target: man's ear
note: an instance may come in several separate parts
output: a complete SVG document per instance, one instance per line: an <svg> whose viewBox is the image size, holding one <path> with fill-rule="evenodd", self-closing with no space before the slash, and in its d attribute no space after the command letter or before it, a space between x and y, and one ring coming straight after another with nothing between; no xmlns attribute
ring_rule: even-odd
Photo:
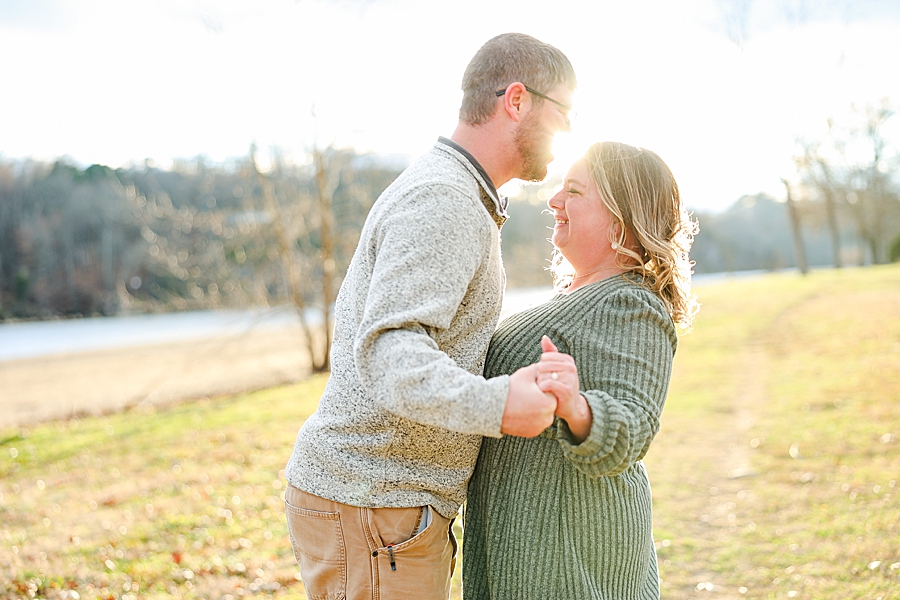
<svg viewBox="0 0 900 600"><path fill-rule="evenodd" d="M503 108L510 118L517 122L523 118L530 103L530 99L524 84L520 82L513 82L507 86L505 94L501 97L503 101Z"/></svg>

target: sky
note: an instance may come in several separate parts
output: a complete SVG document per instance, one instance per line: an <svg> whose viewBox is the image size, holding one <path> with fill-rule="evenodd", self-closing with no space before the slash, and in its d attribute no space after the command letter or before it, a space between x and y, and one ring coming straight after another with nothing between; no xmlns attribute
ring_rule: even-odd
<svg viewBox="0 0 900 600"><path fill-rule="evenodd" d="M146 158L163 167L201 155L216 163L244 156L255 143L263 155L276 149L289 160L303 163L313 145L347 147L360 151L413 158L427 151L439 135L450 136L456 126L462 73L475 51L492 36L509 31L528 33L565 51L579 76L572 133L557 135L550 175L559 178L594 141L615 140L655 150L673 170L687 206L701 210L721 211L742 196L762 192L783 199L782 177L795 177L796 139L819 139L826 134L828 119L848 120L852 105L865 106L886 97L900 106L900 0L557 0L553 2L472 0L445 2L403 0L0 0L0 56L4 56L0 102L0 160L64 158L78 164L142 165ZM500 191L515 196L515 183Z"/></svg>

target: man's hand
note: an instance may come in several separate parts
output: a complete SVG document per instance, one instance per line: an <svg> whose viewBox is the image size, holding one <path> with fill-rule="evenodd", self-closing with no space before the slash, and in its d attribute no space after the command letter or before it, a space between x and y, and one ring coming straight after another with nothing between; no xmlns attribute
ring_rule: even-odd
<svg viewBox="0 0 900 600"><path fill-rule="evenodd" d="M510 376L509 391L501 425L501 433L523 437L535 437L552 424L557 405L556 398L551 394L541 392L536 383L539 370L538 364L533 364L518 370Z"/></svg>

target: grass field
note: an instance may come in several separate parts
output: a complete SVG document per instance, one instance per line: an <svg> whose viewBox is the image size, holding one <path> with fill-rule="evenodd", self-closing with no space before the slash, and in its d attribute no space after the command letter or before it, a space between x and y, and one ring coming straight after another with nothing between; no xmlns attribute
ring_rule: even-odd
<svg viewBox="0 0 900 600"><path fill-rule="evenodd" d="M646 460L654 490L654 518L664 597L867 599L900 598L900 293L900 267L892 267L816 272L805 278L790 273L727 283L697 290L703 305L694 332L682 338L661 430Z"/></svg>
<svg viewBox="0 0 900 600"><path fill-rule="evenodd" d="M900 266L816 272L805 278L790 273L714 284L697 290L703 306L693 332L682 337L662 428L646 460L654 491L655 528L664 598L900 599ZM300 422L313 411L325 379L320 377L299 384L237 396L201 400L157 411L145 410L0 431L0 598L305 598L287 538L282 506L283 468Z"/></svg>

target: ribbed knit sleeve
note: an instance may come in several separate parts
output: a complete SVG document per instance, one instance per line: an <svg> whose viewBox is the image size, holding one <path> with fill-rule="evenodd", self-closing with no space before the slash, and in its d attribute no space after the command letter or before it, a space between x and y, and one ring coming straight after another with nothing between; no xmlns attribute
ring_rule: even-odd
<svg viewBox="0 0 900 600"><path fill-rule="evenodd" d="M579 373L580 385L593 413L593 422L588 436L582 443L576 443L564 421L559 420L559 440L566 458L574 463L579 470L591 477L614 475L622 472L645 455L653 438L659 430L659 418L664 406L676 342L674 326L662 303L647 290L636 287L617 289L594 306L584 317L581 335L569 340L567 350L575 359Z"/></svg>

